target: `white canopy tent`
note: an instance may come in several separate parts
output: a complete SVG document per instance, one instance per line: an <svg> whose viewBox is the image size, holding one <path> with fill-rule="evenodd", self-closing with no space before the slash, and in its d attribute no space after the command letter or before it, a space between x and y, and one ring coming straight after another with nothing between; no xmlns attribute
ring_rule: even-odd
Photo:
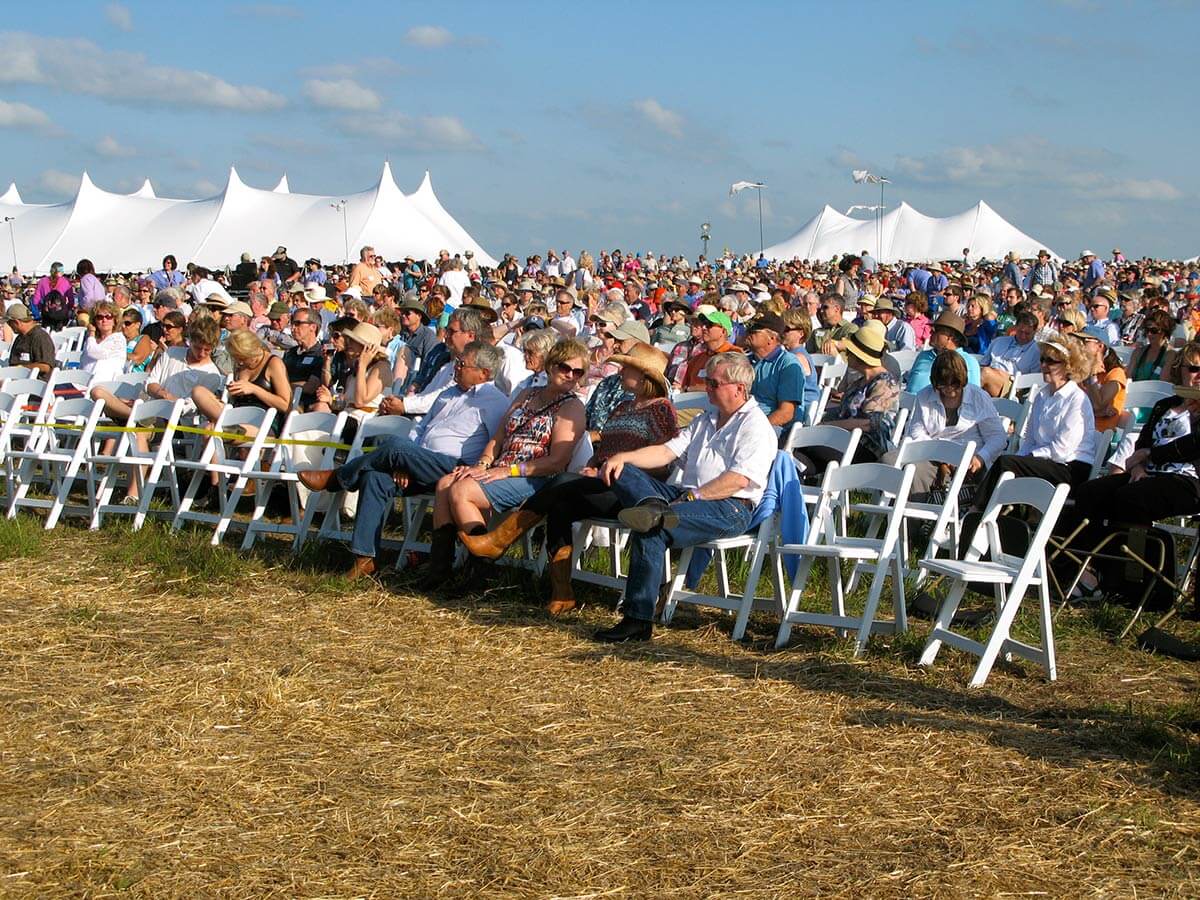
<svg viewBox="0 0 1200 900"><path fill-rule="evenodd" d="M148 180L133 194L114 194L98 188L84 172L76 195L70 202L51 205L24 204L14 184L0 198L0 217L10 218L10 241L0 240L0 264L42 274L58 259L70 267L80 258L90 258L98 271L132 272L158 268L164 254L173 253L182 264L191 261L214 269L235 263L244 251L256 256L270 254L278 244L287 247L292 258L316 257L328 262L356 258L360 246L371 245L386 259L434 259L443 248L453 253L472 252L481 265L496 266L496 262L443 207L433 192L428 171L416 193L406 196L396 185L387 162L376 185L364 191L337 197L291 193L285 175L272 191L246 186L232 167L224 191L216 197L192 201L158 198Z"/></svg>
<svg viewBox="0 0 1200 900"><path fill-rule="evenodd" d="M1023 258L1034 257L1045 245L1030 237L1009 223L981 200L977 205L959 214L943 218L929 217L903 203L883 216L880 262L949 260L961 259L963 249L968 248L972 258L1002 259L1008 252L1015 251ZM879 240L877 220L852 218L827 206L789 239L765 249L767 259L828 259L848 253L856 254L865 249L875 255Z"/></svg>

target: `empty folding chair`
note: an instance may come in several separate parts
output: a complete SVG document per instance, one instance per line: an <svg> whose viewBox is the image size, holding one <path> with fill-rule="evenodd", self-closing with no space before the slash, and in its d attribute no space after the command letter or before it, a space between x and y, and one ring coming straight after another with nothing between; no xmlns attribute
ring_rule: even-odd
<svg viewBox="0 0 1200 900"><path fill-rule="evenodd" d="M13 495L14 477L15 471L10 452L15 449L24 449L33 437L35 431L31 423L37 421L45 400L47 386L45 382L34 378L10 380L0 395L0 457L3 461L6 504Z"/></svg>
<svg viewBox="0 0 1200 900"><path fill-rule="evenodd" d="M276 443L259 458L259 465L248 474L254 482L255 506L247 525L241 549L249 550L262 533L291 535L294 545L305 523L300 500L298 475L300 471L331 468L347 417L345 413L292 413L287 419ZM266 522L264 516L271 493L279 484L286 490L289 504L290 521L281 523ZM288 441L313 442L329 446L310 447L302 443L292 444Z"/></svg>
<svg viewBox="0 0 1200 900"><path fill-rule="evenodd" d="M174 447L175 431L188 400L139 400L134 401L126 428L162 428L155 445L153 436L149 441L149 449L142 451L138 431L119 431L114 449L107 453L96 453L88 458L97 482L96 499L92 512L91 529L100 529L105 514L128 514L133 516L133 531L140 530L148 514L150 504L158 491L165 488L170 492L172 513L180 507L180 497L174 467L175 460ZM134 505L114 504L112 498L123 472L138 486L138 503ZM96 433L99 440L106 436L102 426Z"/></svg>
<svg viewBox="0 0 1200 900"><path fill-rule="evenodd" d="M207 437L198 459L176 459L175 468L193 472L192 476L172 523L173 530L178 530L185 521L204 522L215 526L211 544L219 544L232 523L232 517L248 483L249 475L257 466L268 439L275 409L255 407L234 407L226 404L211 430L215 433ZM196 512L192 507L202 483L215 475L217 480L215 487L219 513ZM254 437L236 445L236 452L231 452L226 446L226 436L235 428L250 428L255 430Z"/></svg>
<svg viewBox="0 0 1200 900"><path fill-rule="evenodd" d="M31 426L33 433L25 449L9 451L9 456L18 466L14 476L15 486L9 501L8 518L14 518L20 508L46 509L48 513L45 529L53 529L66 508L70 493L78 479L85 479L89 503L83 512L89 514L94 504L94 487L88 460L93 451L92 440L103 411L102 405L86 398L61 401L55 404L44 421ZM28 496L31 489L38 480L45 480L53 497L49 499Z"/></svg>
<svg viewBox="0 0 1200 900"><path fill-rule="evenodd" d="M846 466L830 465L825 473L816 510L805 543L794 544L777 541L774 552L775 579L783 584L782 566L787 556L798 556L799 564L784 606L785 612L776 638L776 647L786 646L793 625L810 624L857 631L855 656L862 654L873 631L901 632L907 629L904 593L904 561L900 552L900 533L913 476L913 468L899 469L876 462ZM800 608L815 561L826 561L831 602L831 612L809 612ZM852 535L849 528L852 493L873 495L873 511L868 514L883 519L882 533L860 537ZM874 571L861 617L848 614L845 598L853 589L861 565ZM886 578L891 577L893 592L893 620L874 619ZM842 562L852 565L848 582L843 579Z"/></svg>
<svg viewBox="0 0 1200 900"><path fill-rule="evenodd" d="M820 447L835 451L839 454L835 461L842 465L848 465L852 462L862 435L861 428L849 430L832 425L801 426L795 423L787 433L782 449L790 453L812 447ZM804 485L803 490L806 502L812 507L816 504L820 491L816 485ZM807 473L801 472L802 477Z"/></svg>
<svg viewBox="0 0 1200 900"><path fill-rule="evenodd" d="M981 519L979 526L963 559L925 559L918 564L932 574L951 578L949 593L939 606L931 634L920 658L920 665L932 665L943 643L979 656L980 660L969 682L972 687L983 685L1000 654L1015 654L1045 667L1049 681L1057 677L1045 548L1070 490L1067 484L1055 486L1039 478L1014 478L1007 472L998 482ZM985 642L979 642L951 630L951 624L968 584L992 584L996 593L998 616ZM997 523L1002 507L1023 506L1042 516L1028 546L1021 548L1021 555L1005 553ZM1025 595L1032 588L1038 592L1041 647L1036 647L1011 638L1011 627ZM981 559L986 551L990 559Z"/></svg>

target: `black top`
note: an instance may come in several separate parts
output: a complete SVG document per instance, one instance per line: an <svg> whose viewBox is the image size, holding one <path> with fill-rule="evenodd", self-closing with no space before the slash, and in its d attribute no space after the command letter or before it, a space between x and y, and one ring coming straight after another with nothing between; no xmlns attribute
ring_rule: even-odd
<svg viewBox="0 0 1200 900"><path fill-rule="evenodd" d="M9 365L23 365L29 363L45 363L53 367L56 360L56 352L51 337L45 329L38 325L31 329L27 334L16 334L11 349Z"/></svg>

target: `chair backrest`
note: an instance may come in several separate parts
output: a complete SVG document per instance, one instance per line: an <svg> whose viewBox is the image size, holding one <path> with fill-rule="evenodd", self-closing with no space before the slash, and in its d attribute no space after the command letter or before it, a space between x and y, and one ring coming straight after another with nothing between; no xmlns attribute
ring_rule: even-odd
<svg viewBox="0 0 1200 900"><path fill-rule="evenodd" d="M917 394L906 391L901 391L899 398L899 409L911 412L915 410L917 403Z"/></svg>
<svg viewBox="0 0 1200 900"><path fill-rule="evenodd" d="M819 383L822 385L836 385L845 375L848 369L846 362L840 359L836 359L821 368L819 376Z"/></svg>
<svg viewBox="0 0 1200 900"><path fill-rule="evenodd" d="M893 423L892 433L890 438L892 445L898 445L902 439L911 415L910 410L901 406Z"/></svg>
<svg viewBox="0 0 1200 900"><path fill-rule="evenodd" d="M48 384L54 387L71 385L82 391L86 391L94 379L92 373L79 370L56 369L51 371Z"/></svg>
<svg viewBox="0 0 1200 900"><path fill-rule="evenodd" d="M411 435L416 426L412 420L404 416L392 415L380 416L376 415L360 425L349 450L349 458L353 458L363 454L366 448L377 443L380 439L388 437L398 437L405 438Z"/></svg>
<svg viewBox="0 0 1200 900"><path fill-rule="evenodd" d="M0 366L0 382L12 379L18 379L27 378L31 375L32 370L23 366Z"/></svg>
<svg viewBox="0 0 1200 900"><path fill-rule="evenodd" d="M567 467L568 472L577 473L587 465L593 455L594 449L589 433L585 430L576 443Z"/></svg>
<svg viewBox="0 0 1200 900"><path fill-rule="evenodd" d="M827 354L813 353L809 355L815 367L820 369L839 359L837 355Z"/></svg>
<svg viewBox="0 0 1200 900"><path fill-rule="evenodd" d="M1123 366L1127 366L1131 358L1134 347L1127 345L1119 345L1111 349L1121 362Z"/></svg>
<svg viewBox="0 0 1200 900"><path fill-rule="evenodd" d="M884 548L887 552L894 545L911 488L914 472L912 465L901 468L880 463L865 463L846 465L831 464L824 475L810 533L810 543L830 544L847 535L848 513L855 499L854 494L868 493L872 495L877 515L886 515L888 523L884 536Z"/></svg>
<svg viewBox="0 0 1200 900"><path fill-rule="evenodd" d="M133 401L139 396L146 377L145 373L135 373L140 376L141 380L129 380L124 378L100 382L93 382L90 386L90 390L101 388L108 390L118 399L126 401Z"/></svg>
<svg viewBox="0 0 1200 900"><path fill-rule="evenodd" d="M47 387L47 383L37 378L24 377L11 379L4 385L2 393L7 395L27 397L32 396L39 398L43 397ZM27 375L30 370L25 370Z"/></svg>
<svg viewBox="0 0 1200 900"><path fill-rule="evenodd" d="M824 416L825 411L832 396L833 388L831 385L826 385L821 388L821 392L819 398L811 403L806 411L804 420L805 424L810 426L818 424Z"/></svg>
<svg viewBox="0 0 1200 900"><path fill-rule="evenodd" d="M697 409L706 410L711 408L711 404L708 398L706 391L693 391L681 393L672 398L672 404L676 410L691 409Z"/></svg>
<svg viewBox="0 0 1200 900"><path fill-rule="evenodd" d="M908 373L914 364L919 351L909 349L892 351L888 354L897 364L902 378L906 378Z"/></svg>
<svg viewBox="0 0 1200 900"><path fill-rule="evenodd" d="M1095 439L1094 456L1089 477L1090 479L1099 477L1112 445L1115 429L1107 429L1107 430L1095 432Z"/></svg>
<svg viewBox="0 0 1200 900"><path fill-rule="evenodd" d="M81 360L82 350L69 350L64 347L58 349L56 353L56 360L65 368L73 366L77 368Z"/></svg>
<svg viewBox="0 0 1200 900"><path fill-rule="evenodd" d="M76 350L81 349L82 344L87 330L82 326L72 326L63 328L58 334L60 334L67 338L67 349Z"/></svg>
<svg viewBox="0 0 1200 900"><path fill-rule="evenodd" d="M1131 381L1127 383L1124 406L1124 411L1129 412L1138 409L1148 409L1154 406L1158 401L1175 395L1175 386L1168 382L1159 380L1148 380L1146 381Z"/></svg>
<svg viewBox="0 0 1200 900"><path fill-rule="evenodd" d="M1054 485L1040 478L1026 477L1017 478L1006 472L998 481L985 509L966 555L966 559L977 560L988 550L993 561L1020 568L1021 574L1027 574L1026 570L1040 563L1044 555L1045 545L1069 494L1070 486L1066 484ZM1006 554L1002 545L1000 532L995 523L1002 509L1007 506L1023 506L1039 511L1041 519L1029 545L1021 548L1021 555Z"/></svg>
<svg viewBox="0 0 1200 900"><path fill-rule="evenodd" d="M794 423L787 435L782 449L789 452L807 447L824 447L842 452L842 465L848 465L854 454L862 435L861 429L848 430L832 425L802 426Z"/></svg>
<svg viewBox="0 0 1200 900"><path fill-rule="evenodd" d="M903 379L903 372L900 363L889 353L885 353L882 358L883 367L891 374L899 385Z"/></svg>
<svg viewBox="0 0 1200 900"><path fill-rule="evenodd" d="M1038 388L1044 384L1044 378L1040 372L1017 374L1012 380L1012 384L1008 396L1015 399L1019 393L1026 390L1030 390L1032 395L1032 389Z"/></svg>
<svg viewBox="0 0 1200 900"><path fill-rule="evenodd" d="M967 441L965 444L945 439L936 439L916 440L906 439L900 444L896 457L895 464L898 468L912 463L927 462L949 465L956 467L968 463L974 454L976 445L974 441Z"/></svg>

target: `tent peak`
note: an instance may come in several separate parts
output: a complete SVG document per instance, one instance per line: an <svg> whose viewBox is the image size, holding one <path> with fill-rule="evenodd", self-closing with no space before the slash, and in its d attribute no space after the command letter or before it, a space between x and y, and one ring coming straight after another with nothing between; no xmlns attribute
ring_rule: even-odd
<svg viewBox="0 0 1200 900"><path fill-rule="evenodd" d="M278 183L273 190L274 193L281 193L285 194L290 193L290 188L286 172L285 172Z"/></svg>
<svg viewBox="0 0 1200 900"><path fill-rule="evenodd" d="M2 196L0 196L0 203L16 205L23 205L23 201L21 197L15 182L12 182Z"/></svg>

